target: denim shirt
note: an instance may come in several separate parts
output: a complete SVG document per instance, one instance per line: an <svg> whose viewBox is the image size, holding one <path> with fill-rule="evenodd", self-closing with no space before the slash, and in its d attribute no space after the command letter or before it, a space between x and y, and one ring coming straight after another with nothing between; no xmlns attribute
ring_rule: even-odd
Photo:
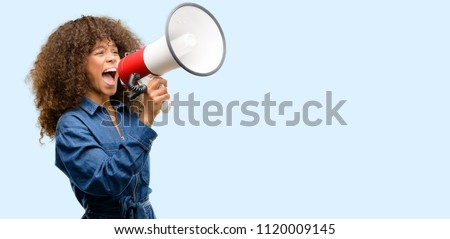
<svg viewBox="0 0 450 239"><path fill-rule="evenodd" d="M79 108L63 113L58 122L56 132L56 155L55 164L69 179L76 198L86 210L91 209L101 212L113 212L122 218L146 218L151 217L153 212L148 212L144 205L148 205L148 196L151 192L149 185L150 172L149 155L152 143L157 137L156 132L141 121L136 113L131 112L123 103L117 101L112 103L117 113L117 119L122 136L117 131L105 107L98 105L85 96Z"/></svg>

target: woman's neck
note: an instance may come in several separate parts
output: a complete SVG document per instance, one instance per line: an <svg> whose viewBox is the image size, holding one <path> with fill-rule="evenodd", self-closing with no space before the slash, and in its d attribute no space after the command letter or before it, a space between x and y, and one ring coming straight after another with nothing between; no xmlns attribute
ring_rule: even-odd
<svg viewBox="0 0 450 239"><path fill-rule="evenodd" d="M110 97L111 96L103 95L93 94L89 92L85 94L85 97L89 98L90 100L99 105L101 105L107 108L110 106L111 106Z"/></svg>

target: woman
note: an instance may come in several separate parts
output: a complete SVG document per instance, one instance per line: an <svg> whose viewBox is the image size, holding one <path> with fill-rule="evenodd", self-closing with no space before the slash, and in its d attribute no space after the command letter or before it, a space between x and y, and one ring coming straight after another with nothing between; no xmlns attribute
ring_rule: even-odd
<svg viewBox="0 0 450 239"><path fill-rule="evenodd" d="M170 98L167 89L167 81L161 78L155 78L148 83L146 92L136 101L127 100L125 88L120 82L116 73L117 62L128 52L139 49L142 44L121 22L107 17L83 16L73 21L68 21L51 34L38 55L30 74L36 98L35 102L39 113L39 123L41 127L41 139L46 135L56 140L55 164L69 179L75 196L86 211L82 218L155 218L148 196L151 191L149 187L149 153L151 146L157 135L151 126L160 109L162 102Z"/></svg>

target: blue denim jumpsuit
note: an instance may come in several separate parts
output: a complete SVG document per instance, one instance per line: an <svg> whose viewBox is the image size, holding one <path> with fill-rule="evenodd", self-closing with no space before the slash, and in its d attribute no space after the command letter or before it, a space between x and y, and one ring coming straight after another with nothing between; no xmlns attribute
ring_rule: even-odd
<svg viewBox="0 0 450 239"><path fill-rule="evenodd" d="M79 202L87 211L82 218L155 218L148 196L151 192L149 185L150 172L149 153L153 142L157 136L156 132L141 121L136 113L131 112L122 102L111 102L116 109L118 124L123 137L117 132L106 109L102 106L95 103L88 98L84 97L79 108L63 113L58 122L56 132L56 155L55 164L69 179L74 193Z"/></svg>

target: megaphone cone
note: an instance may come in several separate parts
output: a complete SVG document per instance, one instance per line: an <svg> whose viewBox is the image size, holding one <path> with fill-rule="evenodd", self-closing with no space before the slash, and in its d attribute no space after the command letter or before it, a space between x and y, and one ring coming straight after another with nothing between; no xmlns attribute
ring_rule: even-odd
<svg viewBox="0 0 450 239"><path fill-rule="evenodd" d="M149 75L160 76L167 72L180 67L192 74L200 76L208 76L213 74L219 70L223 63L225 58L226 48L225 40L223 32L218 22L210 12L198 4L190 3L185 3L176 7L168 17L166 25L165 35L158 40L126 56L119 61L117 69L121 81L128 87L131 92L131 98L135 97L144 91L143 89L145 85L137 86L136 81L132 79L132 75L138 75L142 77Z"/></svg>

